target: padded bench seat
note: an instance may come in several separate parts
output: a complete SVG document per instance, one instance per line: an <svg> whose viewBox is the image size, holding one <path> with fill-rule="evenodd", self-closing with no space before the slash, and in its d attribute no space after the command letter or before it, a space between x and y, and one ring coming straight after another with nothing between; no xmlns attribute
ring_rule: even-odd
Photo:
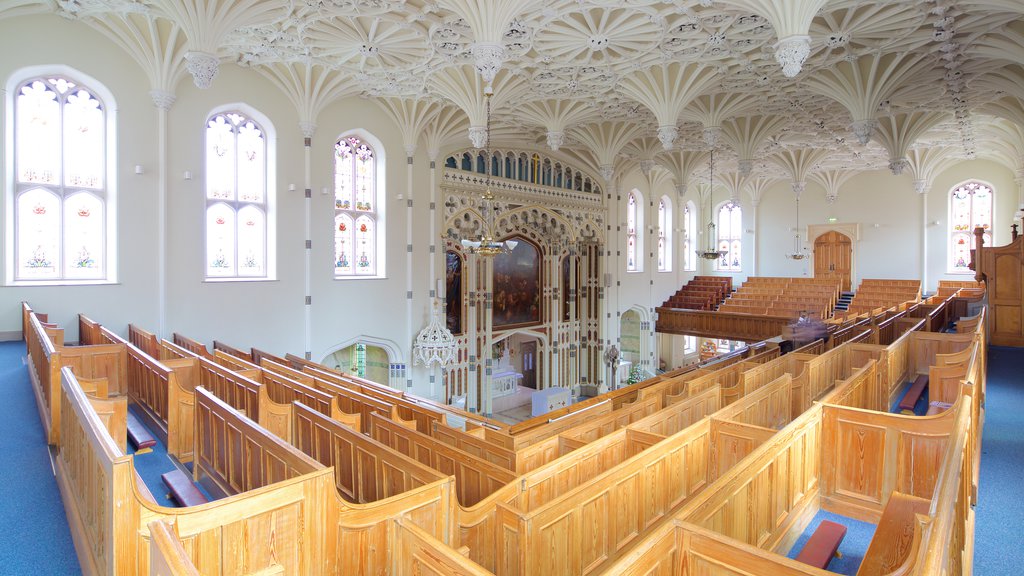
<svg viewBox="0 0 1024 576"><path fill-rule="evenodd" d="M839 546L847 531L846 527L840 524L826 520L823 520L807 542L797 557L797 561L826 570L833 556L838 555Z"/></svg>
<svg viewBox="0 0 1024 576"><path fill-rule="evenodd" d="M156 445L156 441L145 426L138 420L130 410L127 414L127 429L129 441L135 446L137 450L142 450L147 448L151 448Z"/></svg>
<svg viewBox="0 0 1024 576"><path fill-rule="evenodd" d="M170 496L183 506L188 507L203 504L209 501L196 486L188 475L180 470L176 469L161 476L162 480L171 492Z"/></svg>
<svg viewBox="0 0 1024 576"><path fill-rule="evenodd" d="M929 377L924 374L920 374L914 381L897 406L903 414L913 414L914 407L918 400L921 396L929 381Z"/></svg>

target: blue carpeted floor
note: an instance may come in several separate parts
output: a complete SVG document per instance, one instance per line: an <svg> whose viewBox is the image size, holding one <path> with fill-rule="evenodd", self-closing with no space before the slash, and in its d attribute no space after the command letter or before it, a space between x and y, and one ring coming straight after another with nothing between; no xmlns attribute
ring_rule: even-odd
<svg viewBox="0 0 1024 576"><path fill-rule="evenodd" d="M0 472L0 514L0 574L36 575L47 574L77 574L81 573L66 519L66 515L53 472L43 431L26 367L23 363L25 348L21 342L1 342L0 347L0 453L5 457Z"/></svg>
<svg viewBox="0 0 1024 576"><path fill-rule="evenodd" d="M137 472L152 494L157 503L163 506L172 507L178 506L175 502L167 498L168 490L161 479L161 475L175 469L174 464L170 461L166 451L166 446L154 435L157 442L150 452L137 456L131 442L127 443L128 453L134 454L134 465ZM134 406L128 409L134 411Z"/></svg>
<svg viewBox="0 0 1024 576"><path fill-rule="evenodd" d="M829 571L840 574L853 575L857 572L876 529L875 525L825 511L819 511L786 556L795 559L822 520L829 520L847 527L847 533L840 545L839 552L843 554L843 558L833 558L828 567Z"/></svg>
<svg viewBox="0 0 1024 576"><path fill-rule="evenodd" d="M978 504L976 508L976 523L974 573L982 576L1020 574L1024 571L1024 556L1019 545L1024 524L1024 349L1016 348L990 347L982 449Z"/></svg>

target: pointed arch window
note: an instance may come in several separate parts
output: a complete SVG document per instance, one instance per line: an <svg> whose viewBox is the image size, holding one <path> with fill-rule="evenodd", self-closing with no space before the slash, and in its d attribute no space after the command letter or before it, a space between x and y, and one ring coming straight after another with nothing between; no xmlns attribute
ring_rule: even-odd
<svg viewBox="0 0 1024 576"><path fill-rule="evenodd" d="M10 283L28 282L63 283L115 281L115 265L108 257L115 238L114 202L109 174L113 167L113 134L112 99L101 85L88 86L71 75L53 74L8 83L13 102L13 167L12 209L8 213L8 264L6 277Z"/></svg>
<svg viewBox="0 0 1024 576"><path fill-rule="evenodd" d="M974 273L968 268L971 260L970 250L976 248L974 232L975 227L982 227L985 231L983 238L986 245L992 245L992 231L994 191L990 186L981 182L972 180L954 187L950 194L950 227L949 231L950 245L948 267L949 273Z"/></svg>
<svg viewBox="0 0 1024 576"><path fill-rule="evenodd" d="M252 280L273 279L272 229L270 225L271 200L273 196L269 189L272 150L266 120L256 120L253 114L236 109L212 114L207 121L205 134L206 240L205 276L209 280Z"/></svg>
<svg viewBox="0 0 1024 576"><path fill-rule="evenodd" d="M378 149L362 138L354 135L340 137L336 142L334 151L335 193L335 245L334 272L336 278L367 277L379 277L384 273L380 260L384 250L381 244L380 180L378 176L381 172Z"/></svg>
<svg viewBox="0 0 1024 576"><path fill-rule="evenodd" d="M682 219L683 227L683 242L682 246L684 271L696 271L696 246L695 242L696 226L696 207L692 201L688 201L685 206Z"/></svg>
<svg viewBox="0 0 1024 576"><path fill-rule="evenodd" d="M643 259L642 236L638 233L643 227L641 204L642 200L639 196L638 192L634 190L629 193L627 197L626 248L626 272L639 272L643 270L642 263Z"/></svg>
<svg viewBox="0 0 1024 576"><path fill-rule="evenodd" d="M719 250L728 252L716 261L716 271L741 271L742 251L742 211L740 205L730 201L722 205L718 213L717 223L718 243Z"/></svg>
<svg viewBox="0 0 1024 576"><path fill-rule="evenodd" d="M658 213L658 272L671 272L672 268L672 213L671 200L664 196L659 200Z"/></svg>

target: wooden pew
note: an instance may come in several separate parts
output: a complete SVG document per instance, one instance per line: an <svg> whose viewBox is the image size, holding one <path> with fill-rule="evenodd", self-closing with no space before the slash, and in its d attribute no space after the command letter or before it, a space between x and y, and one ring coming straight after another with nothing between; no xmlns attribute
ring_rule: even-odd
<svg viewBox="0 0 1024 576"><path fill-rule="evenodd" d="M916 556L920 547L925 527L921 523L919 516L924 517L928 516L930 500L893 491L886 504L857 575L870 576L882 576L902 572L906 574L907 562Z"/></svg>
<svg viewBox="0 0 1024 576"><path fill-rule="evenodd" d="M360 433L296 401L292 406L293 441L297 449L323 464L334 468L338 493L349 502L366 503L394 497L419 487L445 481L447 476Z"/></svg>
<svg viewBox="0 0 1024 576"><path fill-rule="evenodd" d="M371 417L371 438L446 475L454 476L457 493L460 505L467 507L473 506L500 488L512 482L517 477L514 473L504 468L448 445L413 429L409 429L375 413Z"/></svg>

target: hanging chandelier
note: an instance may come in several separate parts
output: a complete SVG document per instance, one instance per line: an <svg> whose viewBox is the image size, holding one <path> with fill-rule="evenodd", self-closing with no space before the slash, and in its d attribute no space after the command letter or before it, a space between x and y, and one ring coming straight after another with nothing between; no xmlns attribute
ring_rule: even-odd
<svg viewBox="0 0 1024 576"><path fill-rule="evenodd" d="M508 254L517 247L518 242L513 240L497 241L494 237L494 196L491 190L491 177L493 157L489 151L491 132L491 90L485 90L486 122L485 142L484 153L486 157L485 191L480 198L480 209L484 220L483 229L480 235L476 240L462 239L461 244L468 252L485 257L493 257L499 254Z"/></svg>
<svg viewBox="0 0 1024 576"><path fill-rule="evenodd" d="M704 250L699 250L695 253L701 258L709 260L717 260L727 255L729 250L719 249L714 218L711 208L713 204L713 189L714 161L713 148L710 157L710 186L708 207L709 219L706 246Z"/></svg>
<svg viewBox="0 0 1024 576"><path fill-rule="evenodd" d="M441 313L441 307L439 301L435 298L430 323L417 335L413 348L414 364L421 364L429 368L435 363L442 369L453 363L457 350L457 343L451 331L446 326Z"/></svg>
<svg viewBox="0 0 1024 576"><path fill-rule="evenodd" d="M799 261L807 258L808 254L804 251L800 236L799 213L799 206L800 192L802 191L802 187L801 183L794 183L794 189L796 196L796 225L793 244L793 252L785 254L786 258Z"/></svg>

